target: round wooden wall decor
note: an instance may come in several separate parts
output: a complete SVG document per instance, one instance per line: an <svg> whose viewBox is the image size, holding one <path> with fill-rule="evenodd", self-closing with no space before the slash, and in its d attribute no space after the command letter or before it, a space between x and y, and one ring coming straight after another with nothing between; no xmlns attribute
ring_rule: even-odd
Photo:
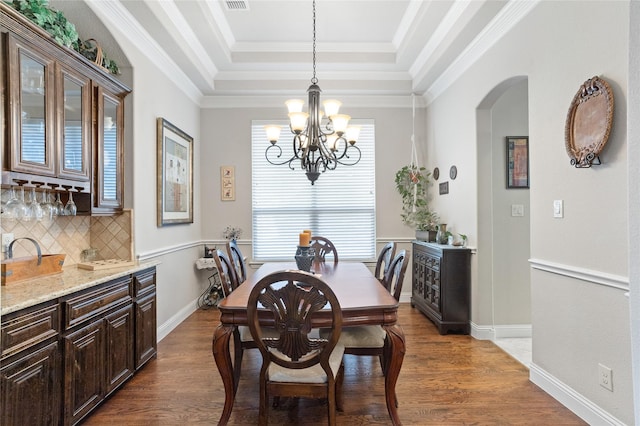
<svg viewBox="0 0 640 426"><path fill-rule="evenodd" d="M434 167L433 174L433 178L436 180L440 179L439 178L439 169L437 166L435 169Z"/></svg>
<svg viewBox="0 0 640 426"><path fill-rule="evenodd" d="M572 101L567 116L565 130L565 145L572 164L577 168L584 168L601 164L599 155L608 140L612 125L614 101L612 92L607 82L596 76L582 83Z"/></svg>

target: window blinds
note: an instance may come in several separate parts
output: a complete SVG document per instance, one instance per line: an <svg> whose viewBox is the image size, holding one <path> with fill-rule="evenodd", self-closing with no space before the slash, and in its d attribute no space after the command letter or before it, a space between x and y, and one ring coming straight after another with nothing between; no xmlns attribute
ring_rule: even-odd
<svg viewBox="0 0 640 426"><path fill-rule="evenodd" d="M292 164L294 171L286 165L277 166L268 163L264 152L269 144L264 128L265 124L280 124L283 129L278 145L283 149L282 159L288 159L293 155L292 146L293 135L288 132L288 122L270 122L255 120L252 124L252 201L253 258L260 261L293 260L301 230L311 229L314 235L321 235L331 240L336 246L340 260L369 260L375 258L375 126L373 120L352 120L352 124L361 126L360 137L357 144L363 154L360 162L354 166L338 165L336 169L323 172L313 186L296 160Z"/></svg>

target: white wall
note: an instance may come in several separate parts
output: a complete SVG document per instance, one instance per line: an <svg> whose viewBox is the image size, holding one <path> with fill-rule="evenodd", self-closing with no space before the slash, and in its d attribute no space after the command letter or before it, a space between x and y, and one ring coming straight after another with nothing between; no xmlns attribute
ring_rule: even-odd
<svg viewBox="0 0 640 426"><path fill-rule="evenodd" d="M478 61L428 106L428 157L431 164L444 168L451 164L458 165L459 176L450 187L450 196L436 198L436 209L458 228L469 230L472 246L478 232L476 222L478 206L476 183L476 108L487 94L502 82L517 76L527 76L529 86L529 126L531 165L531 256L534 268L531 274L532 300L533 351L532 380L559 398L571 395L564 403L592 422L615 421L634 424L628 306L624 293L627 283L627 214L626 101L629 6L628 2L568 2L546 1L540 3L506 36L482 55ZM570 166L564 145L564 127L568 106L581 83L595 75L602 76L612 85L616 102L614 124L608 145L602 155L603 165L579 171ZM614 370L614 392L609 392L598 385L598 362ZM565 219L552 218L552 201L561 198L565 203ZM487 317L477 311L473 313L474 322ZM595 16L599 25L591 25Z"/></svg>

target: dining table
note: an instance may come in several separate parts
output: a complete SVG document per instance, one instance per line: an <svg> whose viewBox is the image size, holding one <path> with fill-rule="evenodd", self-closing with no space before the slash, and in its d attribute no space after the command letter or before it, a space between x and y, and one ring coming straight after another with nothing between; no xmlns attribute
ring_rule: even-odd
<svg viewBox="0 0 640 426"><path fill-rule="evenodd" d="M363 262L314 262L310 271L318 276L328 284L338 299L343 316L342 327L369 325L380 325L386 332L388 345L385 358L385 396L387 408L392 424L397 425L401 424L398 414L398 405L395 388L405 353L405 335L398 322L398 302L381 283ZM229 295L219 303L220 323L214 331L212 347L213 356L222 379L225 392L225 401L223 410L218 425L226 425L230 418L238 385L239 374L235 374L232 360L230 343L234 332L239 326L248 326L247 303L251 290L260 279L271 273L286 270L299 270L295 262L267 262L262 265ZM330 318L320 312L312 318L312 327L331 327ZM268 312L264 312L264 319L259 315L261 325L270 326Z"/></svg>

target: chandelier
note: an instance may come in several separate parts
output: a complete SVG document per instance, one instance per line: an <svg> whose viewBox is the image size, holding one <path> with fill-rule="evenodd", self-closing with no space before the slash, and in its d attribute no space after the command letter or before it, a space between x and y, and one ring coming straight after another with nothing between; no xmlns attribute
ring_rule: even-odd
<svg viewBox="0 0 640 426"><path fill-rule="evenodd" d="M303 112L304 101L299 99L293 99L286 101L290 121L289 126L290 130L293 135L293 156L287 160L280 160L282 153L282 149L277 143L282 127L275 125L269 125L265 126L267 137L271 144L266 148L265 157L269 163L275 165L282 165L287 164L293 171L295 162L300 161L301 168L305 170L307 177L313 185L321 173L327 170L335 170L338 164L349 166L357 164L361 157L361 151L355 144L359 135L360 126L348 126L351 116L338 113L341 105L340 101L331 99L323 101L324 111L320 109L320 89L316 75L316 4L314 0L313 5L313 75L308 91L308 112Z"/></svg>

